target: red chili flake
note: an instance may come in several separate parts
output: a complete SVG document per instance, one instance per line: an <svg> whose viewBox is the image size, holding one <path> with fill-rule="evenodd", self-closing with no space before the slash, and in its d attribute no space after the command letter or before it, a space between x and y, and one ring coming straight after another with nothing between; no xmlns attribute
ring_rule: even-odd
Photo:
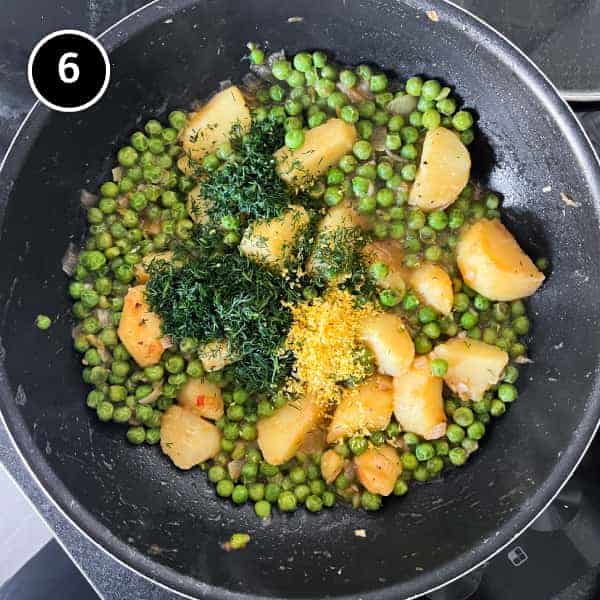
<svg viewBox="0 0 600 600"><path fill-rule="evenodd" d="M196 399L196 405L199 407L203 407L205 404L206 400L206 396L202 395L198 395Z"/></svg>

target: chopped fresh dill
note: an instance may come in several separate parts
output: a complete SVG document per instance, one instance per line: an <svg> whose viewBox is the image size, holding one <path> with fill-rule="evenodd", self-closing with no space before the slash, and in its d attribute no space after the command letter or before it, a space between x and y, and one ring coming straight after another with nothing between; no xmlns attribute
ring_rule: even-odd
<svg viewBox="0 0 600 600"><path fill-rule="evenodd" d="M269 119L259 122L254 122L248 134L240 135L239 128L234 127L230 141L234 156L215 171L205 173L201 185L202 195L210 200L208 211L211 218L216 222L223 216L240 213L250 219L268 219L278 216L292 203L306 204L303 194L298 195L282 181L276 171L276 162L272 153L284 144L284 131L283 126Z"/></svg>
<svg viewBox="0 0 600 600"><path fill-rule="evenodd" d="M314 248L312 256L314 276L317 281L321 283L336 281L340 283L345 283L347 287L360 288L368 281L362 251L369 238L364 232L357 228L349 227L340 227L330 231L319 233L314 243Z"/></svg>
<svg viewBox="0 0 600 600"><path fill-rule="evenodd" d="M292 361L291 355L281 355L280 348L293 319L287 304L301 300L301 285L261 267L236 252L221 254L189 256L181 267L162 261L154 261L149 268L150 277L146 289L148 304L162 317L164 334L171 336L176 342L186 337L196 338L201 345L225 338L229 341L230 352L240 359L228 367L233 373L237 382L251 392L271 391L289 374ZM197 241L207 247L207 241L201 238Z"/></svg>

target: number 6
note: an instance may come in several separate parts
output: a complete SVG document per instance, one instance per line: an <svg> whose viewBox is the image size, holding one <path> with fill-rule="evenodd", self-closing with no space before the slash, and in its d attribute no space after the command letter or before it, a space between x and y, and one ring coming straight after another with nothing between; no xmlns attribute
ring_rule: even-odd
<svg viewBox="0 0 600 600"><path fill-rule="evenodd" d="M67 52L61 56L58 65L59 78L65 83L70 84L75 82L79 79L80 71L78 65L73 62L66 62L70 59L75 59L78 57L78 53L72 52ZM70 76L67 72L67 69L70 70Z"/></svg>

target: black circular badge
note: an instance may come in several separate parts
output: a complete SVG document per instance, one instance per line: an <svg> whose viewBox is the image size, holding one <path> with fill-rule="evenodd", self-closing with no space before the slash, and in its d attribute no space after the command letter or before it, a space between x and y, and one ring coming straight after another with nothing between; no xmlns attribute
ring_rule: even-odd
<svg viewBox="0 0 600 600"><path fill-rule="evenodd" d="M110 77L110 65L107 53L97 40L86 33L75 30L61 30L48 35L37 44L30 56L28 66L29 82L33 91L40 101L50 108L62 112L74 112L83 110L91 106L101 98L107 88Z"/></svg>

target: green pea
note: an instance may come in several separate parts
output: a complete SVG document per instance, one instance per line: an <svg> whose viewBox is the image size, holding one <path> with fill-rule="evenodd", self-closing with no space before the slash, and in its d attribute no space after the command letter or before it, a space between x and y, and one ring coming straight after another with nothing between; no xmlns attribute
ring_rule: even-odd
<svg viewBox="0 0 600 600"><path fill-rule="evenodd" d="M460 466L464 465L467 459L467 454L465 450L461 447L451 448L448 457L451 463L456 466Z"/></svg>
<svg viewBox="0 0 600 600"><path fill-rule="evenodd" d="M472 410L467 407L459 407L454 411L453 418L454 422L462 427L467 427L472 424L474 420L474 416Z"/></svg>
<svg viewBox="0 0 600 600"><path fill-rule="evenodd" d="M400 115L394 115L387 121L387 128L389 132L396 133L401 132L402 128L405 126L405 122L404 118Z"/></svg>
<svg viewBox="0 0 600 600"><path fill-rule="evenodd" d="M451 443L459 443L463 440L465 436L465 432L463 428L456 424L450 424L447 428L446 436ZM455 410L460 410L459 408Z"/></svg>
<svg viewBox="0 0 600 600"><path fill-rule="evenodd" d="M338 73L337 68L333 65L329 64L325 64L321 69L321 77L334 81L338 78Z"/></svg>
<svg viewBox="0 0 600 600"><path fill-rule="evenodd" d="M357 159L362 160L367 160L371 157L372 151L372 146L368 141L364 140L356 141L353 147L353 152Z"/></svg>
<svg viewBox="0 0 600 600"><path fill-rule="evenodd" d="M422 124L426 129L431 130L435 129L440 125L441 121L441 117L439 112L433 108L429 108L423 113L422 118Z"/></svg>
<svg viewBox="0 0 600 600"><path fill-rule="evenodd" d="M419 135L418 131L415 127L411 126L406 126L401 129L401 136L404 143L409 144L413 144L418 141Z"/></svg>
<svg viewBox="0 0 600 600"><path fill-rule="evenodd" d="M385 289L379 292L379 299L382 305L386 307L393 307L397 305L403 299L396 290L390 289Z"/></svg>
<svg viewBox="0 0 600 600"><path fill-rule="evenodd" d="M113 416L114 408L113 404L107 401L103 401L98 404L96 411L99 421L107 422L111 420Z"/></svg>
<svg viewBox="0 0 600 600"><path fill-rule="evenodd" d="M356 168L358 164L357 159L352 155L345 155L340 159L339 166L342 171L347 174L352 173Z"/></svg>
<svg viewBox="0 0 600 600"><path fill-rule="evenodd" d="M401 177L406 181L412 181L416 178L417 166L413 163L409 163L402 166L401 172Z"/></svg>
<svg viewBox="0 0 600 600"><path fill-rule="evenodd" d="M404 469L410 470L414 470L418 465L418 460L414 453L410 452L404 452L401 456L401 461Z"/></svg>
<svg viewBox="0 0 600 600"><path fill-rule="evenodd" d="M371 493L367 491L363 491L361 498L361 504L362 508L368 511L375 511L380 509L381 505L381 496Z"/></svg>
<svg viewBox="0 0 600 600"><path fill-rule="evenodd" d="M439 358L434 358L430 363L431 372L433 376L438 377L443 377L446 375L448 368L448 364L446 360Z"/></svg>
<svg viewBox="0 0 600 600"><path fill-rule="evenodd" d="M49 329L52 324L51 318L43 314L39 314L36 318L36 326L41 330L45 330Z"/></svg>
<svg viewBox="0 0 600 600"><path fill-rule="evenodd" d="M353 437L348 441L348 445L351 452L356 456L363 454L368 448L368 444L367 440L363 437Z"/></svg>
<svg viewBox="0 0 600 600"><path fill-rule="evenodd" d="M249 496L247 487L244 485L236 485L233 490L231 495L232 501L236 504L243 504L247 501Z"/></svg>
<svg viewBox="0 0 600 600"><path fill-rule="evenodd" d="M419 77L413 77L406 81L405 85L406 93L412 96L417 97L421 95L423 86L423 80Z"/></svg>
<svg viewBox="0 0 600 600"><path fill-rule="evenodd" d="M264 500L260 500L255 503L255 512L258 517L264 519L270 517L271 513L271 505L268 501Z"/></svg>
<svg viewBox="0 0 600 600"><path fill-rule="evenodd" d="M415 345L415 351L419 354L426 354L431 351L432 347L431 342L427 336L419 334L415 337L414 341Z"/></svg>
<svg viewBox="0 0 600 600"><path fill-rule="evenodd" d="M373 75L370 79L370 88L371 92L377 93L385 91L388 85L388 80L387 76L383 73Z"/></svg>
<svg viewBox="0 0 600 600"><path fill-rule="evenodd" d="M518 393L516 388L514 385L507 383L502 383L498 388L498 397L502 402L506 403L510 403L516 400Z"/></svg>
<svg viewBox="0 0 600 600"><path fill-rule="evenodd" d="M221 497L229 497L232 495L234 488L234 484L231 480L227 479L223 479L218 482L216 486L216 490L217 494Z"/></svg>
<svg viewBox="0 0 600 600"><path fill-rule="evenodd" d="M402 145L402 139L399 133L387 133L385 141L385 145L388 150L394 151L399 149Z"/></svg>
<svg viewBox="0 0 600 600"><path fill-rule="evenodd" d="M449 445L447 441L445 440L436 440L434 443L435 450L437 456L447 456L449 451Z"/></svg>
<svg viewBox="0 0 600 600"><path fill-rule="evenodd" d="M356 123L359 119L359 113L356 107L350 105L346 105L341 108L340 116L345 122L350 123Z"/></svg>
<svg viewBox="0 0 600 600"><path fill-rule="evenodd" d="M435 450L432 444L428 442L426 442L417 445L415 449L415 455L418 461L427 461L435 455Z"/></svg>
<svg viewBox="0 0 600 600"><path fill-rule="evenodd" d="M460 320L460 324L463 329L467 330L471 329L477 325L479 318L476 312L464 312L461 316Z"/></svg>
<svg viewBox="0 0 600 600"><path fill-rule="evenodd" d="M333 110L339 110L347 104L347 98L342 92L338 91L334 91L328 96L327 101L327 105ZM358 112L357 115L358 118Z"/></svg>
<svg viewBox="0 0 600 600"><path fill-rule="evenodd" d="M478 440L482 438L485 434L485 427L483 423L479 421L474 421L467 429L467 434L470 439L474 440Z"/></svg>
<svg viewBox="0 0 600 600"><path fill-rule="evenodd" d="M454 115L452 119L452 123L454 127L457 131L464 131L470 128L473 124L473 117L469 112L465 111L459 111Z"/></svg>
<svg viewBox="0 0 600 600"><path fill-rule="evenodd" d="M118 151L117 158L119 164L125 167L130 167L134 165L137 161L139 156L137 151L133 147L129 146L125 146Z"/></svg>
<svg viewBox="0 0 600 600"><path fill-rule="evenodd" d="M436 108L442 115L449 116L453 115L455 113L457 106L456 101L452 98L446 98L439 100L436 104Z"/></svg>
<svg viewBox="0 0 600 600"><path fill-rule="evenodd" d="M360 213L365 214L369 214L374 212L376 208L376 199L374 195L366 196L360 198L358 205L358 209Z"/></svg>
<svg viewBox="0 0 600 600"><path fill-rule="evenodd" d="M491 403L490 408L490 414L495 417L499 417L506 412L506 405L502 401L498 399L494 399Z"/></svg>
<svg viewBox="0 0 600 600"><path fill-rule="evenodd" d="M297 499L295 495L290 491L282 491L277 500L279 509L283 512L289 512L294 511L297 507Z"/></svg>
<svg viewBox="0 0 600 600"><path fill-rule="evenodd" d="M285 135L285 143L287 147L293 150L299 148L303 145L304 141L304 132L301 130L288 130Z"/></svg>
<svg viewBox="0 0 600 600"><path fill-rule="evenodd" d="M321 78L316 81L314 87L317 94L320 98L327 98L334 92L336 88L335 84L332 80L325 78Z"/></svg>
<svg viewBox="0 0 600 600"><path fill-rule="evenodd" d="M462 448L466 451L468 455L478 450L479 446L478 442L475 440L469 438L465 438L462 442L461 444Z"/></svg>

